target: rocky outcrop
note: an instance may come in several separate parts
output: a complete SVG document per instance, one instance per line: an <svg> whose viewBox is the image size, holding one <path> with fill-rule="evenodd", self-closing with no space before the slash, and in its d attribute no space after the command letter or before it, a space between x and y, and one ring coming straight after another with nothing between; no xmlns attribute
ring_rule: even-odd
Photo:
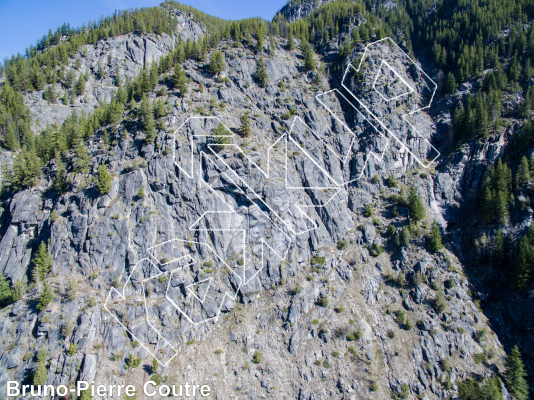
<svg viewBox="0 0 534 400"><path fill-rule="evenodd" d="M8 278L29 284L23 299L0 312L0 382L31 376L36 367L35 354L40 348L48 348L49 384L67 383L80 379L112 384L128 379L143 382L155 355L164 361L157 371L170 381L208 382L218 398L242 397L318 399L328 397L368 398L371 383L378 383L377 398L390 398L408 385L410 393L432 400L454 396L455 382L473 374L486 375L502 365L504 350L470 296L470 283L452 249L430 254L423 238L414 238L412 244L399 248L386 232L389 225L406 229L408 212L401 203L395 206L388 197L399 194L399 188L384 184L390 174L401 183L418 187L430 216L445 226L459 216L457 209L466 190L474 190L485 162L499 152L499 144L461 149L424 176L412 157L380 139L361 116L343 105L341 97L332 98L328 110L315 96L314 73L303 72L303 60L277 43L275 55L264 55L270 85L262 89L256 82L254 57L241 48L225 49L226 68L219 80L209 73L206 63L185 62L191 89L184 99L171 92L162 96L170 110L154 144L147 144L132 112L110 133L112 145L104 147L99 131L89 142L91 174L73 176L69 191L59 196L50 189L50 177L43 178L35 188L19 192L5 202L0 243L0 269ZM170 52L176 37L132 34L100 42L79 56L81 70L91 71L84 103L47 109L51 119L60 122L70 109L90 107L113 94L115 67L124 76L133 76L146 64ZM30 282L31 261L40 242L45 241L54 260L49 280L56 298L43 312L35 308L39 286ZM234 134L231 144L241 147L214 148L209 134L221 121ZM110 192L100 196L91 177L104 162L113 175ZM178 13L180 32L193 37L204 32L189 17ZM435 124L424 113L415 123L427 139L434 137ZM253 134L245 139L237 135L243 112L249 112ZM44 112L35 94L27 97L33 114L41 121ZM128 371L124 362L131 355L142 358L144 367ZM433 304L439 288L444 291L446 311L438 313ZM476 363L473 356L484 351L491 355L488 365ZM291 18L300 18L313 3L303 3ZM209 118L188 119L202 109L210 111ZM97 63L105 65L105 76L96 80ZM344 125L361 133L353 143ZM374 209L372 217L362 214L367 203ZM255 351L261 354L261 365L253 365ZM67 154L67 169L72 170L73 154ZM365 157L370 151L383 154L383 158ZM325 89L330 83L318 77ZM283 79L285 92L276 84ZM350 149L350 161L343 162Z"/></svg>

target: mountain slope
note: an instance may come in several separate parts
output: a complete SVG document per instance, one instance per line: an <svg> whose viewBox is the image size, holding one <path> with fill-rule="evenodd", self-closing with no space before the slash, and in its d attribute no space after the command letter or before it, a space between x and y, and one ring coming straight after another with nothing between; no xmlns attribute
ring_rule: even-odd
<svg viewBox="0 0 534 400"><path fill-rule="evenodd" d="M471 376L488 377L503 369L505 353L491 323L500 317L488 321L471 291L475 285L461 231L475 200L468 193L478 190L487 164L497 159L506 140L464 143L460 149L447 149L446 113L462 94L437 98L437 105L411 122L445 154L431 170L421 168L412 155L378 135L361 111L352 110L343 97L315 97L330 89L339 89L347 63L358 61L370 36L384 34L387 20L357 4L355 14L334 13L336 24L316 42L304 22L320 23L323 14L311 14L288 25L279 15L271 25L257 20L224 23L182 10L167 11L178 20L176 29L163 34L134 32L86 44L64 65L89 79L71 106L37 99L52 88L64 88L63 81L23 95L39 127L57 121L34 141L25 133L26 147L17 153L2 152L2 159L13 160L14 177L5 191L1 224L0 267L13 284L20 282L27 286L20 299L2 310L2 382L12 379L32 383L40 363L48 367L47 384L71 383L82 378L110 384L145 381L156 372L170 382L208 383L218 398L244 397L301 398L390 398L397 397L444 398L455 394L460 382ZM447 228L446 249L431 249L428 244L434 219ZM328 20L329 7L349 7L347 2L332 2L320 8ZM354 182L336 192L327 179ZM295 48L275 34L289 28ZM144 367L128 369L127 359L141 357ZM46 285L53 287L54 301L42 303ZM419 201L426 210L421 221L413 219ZM96 110L93 116L68 115L77 109ZM359 133L356 144L350 142L345 126ZM41 166L31 158L38 155L45 164L42 176L34 171ZM523 231L531 222L520 215L522 225L511 233ZM166 338L165 345L147 325L147 321ZM430 146L408 147L429 156ZM219 50L223 56L223 65L211 61ZM349 154L355 152L348 164L336 156ZM366 159L369 150L384 157ZM251 134L247 134L245 113L249 117ZM368 36L361 44L355 32ZM304 41L315 42L317 54ZM152 359L161 360L153 371ZM390 15L405 15L400 9Z"/></svg>

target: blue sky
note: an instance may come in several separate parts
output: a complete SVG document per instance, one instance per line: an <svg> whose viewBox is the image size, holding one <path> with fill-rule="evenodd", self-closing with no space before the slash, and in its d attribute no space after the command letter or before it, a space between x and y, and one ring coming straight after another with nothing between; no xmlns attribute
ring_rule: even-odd
<svg viewBox="0 0 534 400"><path fill-rule="evenodd" d="M23 54L26 47L34 43L51 29L55 32L56 28L64 23L68 23L73 27L78 27L90 20L94 20L110 14L115 10L139 7L147 7L159 5L163 0L16 0L0 0L0 61L19 52ZM179 3L190 5L206 13L226 19L237 19L260 16L266 19L271 20L275 13L285 4L287 0L183 0Z"/></svg>

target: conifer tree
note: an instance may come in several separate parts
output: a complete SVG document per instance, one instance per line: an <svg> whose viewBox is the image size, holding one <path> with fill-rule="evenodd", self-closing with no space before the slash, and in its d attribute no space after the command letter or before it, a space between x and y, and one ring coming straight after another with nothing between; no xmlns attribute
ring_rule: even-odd
<svg viewBox="0 0 534 400"><path fill-rule="evenodd" d="M56 161L56 175L53 182L54 188L59 194L63 194L67 187L67 182L65 176L66 171L65 169L65 165L61 159L61 157L58 152L55 157Z"/></svg>
<svg viewBox="0 0 534 400"><path fill-rule="evenodd" d="M262 87L264 87L268 84L269 80L269 77L267 73L265 63L262 57L256 63L256 76Z"/></svg>
<svg viewBox="0 0 534 400"><path fill-rule="evenodd" d="M83 95L85 91L85 82L86 84L85 76L82 74L80 74L79 78L76 85L76 95L79 96Z"/></svg>
<svg viewBox="0 0 534 400"><path fill-rule="evenodd" d="M41 161L37 155L36 150L34 146L27 145L23 150L15 156L13 163L13 179L12 183L15 189L25 188L34 186L38 181L41 175Z"/></svg>
<svg viewBox="0 0 534 400"><path fill-rule="evenodd" d="M3 307L8 304L11 300L12 299L12 295L10 286L9 282L2 272L1 274L0 272L0 306Z"/></svg>
<svg viewBox="0 0 534 400"><path fill-rule="evenodd" d="M44 364L44 362L40 361L42 362L39 362L37 367L34 373L33 382L34 385L43 386L46 382L48 377L48 373L46 368Z"/></svg>
<svg viewBox="0 0 534 400"><path fill-rule="evenodd" d="M290 51L294 49L295 47L293 38L293 34L291 30L289 32L287 44L287 49Z"/></svg>
<svg viewBox="0 0 534 400"><path fill-rule="evenodd" d="M126 90L124 89L121 78L120 74L117 74L116 80L118 88L117 87L116 97L116 101L124 105L127 102L128 98L128 94Z"/></svg>
<svg viewBox="0 0 534 400"><path fill-rule="evenodd" d="M270 41L270 51L271 55L274 55L276 50L276 45L275 40L273 36L271 36Z"/></svg>
<svg viewBox="0 0 534 400"><path fill-rule="evenodd" d="M410 218L414 221L420 221L425 218L426 214L425 208L421 196L416 187L411 187L408 202L409 200Z"/></svg>
<svg viewBox="0 0 534 400"><path fill-rule="evenodd" d="M37 309L41 311L45 309L49 303L53 300L54 296L52 291L48 283L48 282L45 281L41 292L39 296L39 302L37 306Z"/></svg>
<svg viewBox="0 0 534 400"><path fill-rule="evenodd" d="M435 220L432 225L431 234L430 232L429 241L429 246L431 250L431 251L436 252L442 249L442 247L443 247L441 234L439 226Z"/></svg>
<svg viewBox="0 0 534 400"><path fill-rule="evenodd" d="M175 67L173 77L173 87L179 90L181 96L183 97L187 92L187 80L185 71L182 68L178 63Z"/></svg>
<svg viewBox="0 0 534 400"><path fill-rule="evenodd" d="M534 249L531 247L529 239L526 235L521 240L519 244L518 253L515 266L514 273L514 283L518 290L523 291L526 289L531 278L532 272L532 260L534 256Z"/></svg>
<svg viewBox="0 0 534 400"><path fill-rule="evenodd" d="M512 349L510 353L506 358L504 377L509 391L515 400L527 400L529 396L529 387L525 378L527 375L525 371L520 352L516 344Z"/></svg>
<svg viewBox="0 0 534 400"><path fill-rule="evenodd" d="M140 109L140 113L142 120L143 125L145 132L145 139L147 143L153 143L156 137L155 120L152 106L150 102L144 94L143 97Z"/></svg>
<svg viewBox="0 0 534 400"><path fill-rule="evenodd" d="M496 219L497 223L502 224L507 224L509 219L508 204L508 195L507 191L501 190L497 192L495 199L495 211Z"/></svg>
<svg viewBox="0 0 534 400"><path fill-rule="evenodd" d="M82 173L84 174L89 173L89 163L91 158L88 152L87 146L82 142L75 147L75 152L76 158L74 162L74 171L78 173Z"/></svg>
<svg viewBox="0 0 534 400"><path fill-rule="evenodd" d="M49 252L46 244L44 240L40 243L38 251L33 261L38 272L39 279L42 280L47 276L51 269L53 262L53 258Z"/></svg>
<svg viewBox="0 0 534 400"><path fill-rule="evenodd" d="M15 302L22 299L24 295L24 287L21 281L16 281L14 285L12 286L11 291L11 298L13 302Z"/></svg>
<svg viewBox="0 0 534 400"><path fill-rule="evenodd" d="M126 364L128 369L132 369L137 367L141 364L142 358L140 357L135 357L134 353L132 352L129 357L126 361Z"/></svg>
<svg viewBox="0 0 534 400"><path fill-rule="evenodd" d="M220 145L229 144L230 140L229 135L230 137L231 133L227 131L221 121L218 125L212 132L213 137L212 139L214 144ZM222 149L225 147L223 146L217 146L218 149Z"/></svg>
<svg viewBox="0 0 534 400"><path fill-rule="evenodd" d="M481 203L481 216L484 223L489 224L493 222L494 218L494 202L491 189L487 185L483 190L482 194Z"/></svg>
<svg viewBox="0 0 534 400"><path fill-rule="evenodd" d="M442 290L438 289L435 299L433 300L433 304L432 304L435 310L439 313L443 312L447 308L447 304Z"/></svg>
<svg viewBox="0 0 534 400"><path fill-rule="evenodd" d="M499 229L495 237L493 244L493 258L495 265L499 266L503 263L505 255L505 249L504 236L502 230L503 229Z"/></svg>
<svg viewBox="0 0 534 400"><path fill-rule="evenodd" d="M217 74L223 70L225 66L223 53L220 51L214 51L211 56L209 65L209 69L212 74Z"/></svg>
<svg viewBox="0 0 534 400"><path fill-rule="evenodd" d="M4 145L8 150L13 151L17 150L19 148L19 144L18 140L16 136L15 129L15 124L11 123L7 125L7 127L6 132L4 138Z"/></svg>
<svg viewBox="0 0 534 400"><path fill-rule="evenodd" d="M97 187L100 194L108 194L111 189L111 175L108 170L105 164L101 164L99 168L98 175Z"/></svg>
<svg viewBox="0 0 534 400"><path fill-rule="evenodd" d="M411 239L411 235L409 230L407 226L405 226L402 230L400 234L400 244L403 246L408 246L410 243Z"/></svg>
<svg viewBox="0 0 534 400"><path fill-rule="evenodd" d="M311 46L309 46L307 42L304 42L305 44L303 51L304 51L305 62L304 65L306 70L308 71L312 71L316 69L316 61L314 57L313 50L312 52Z"/></svg>
<svg viewBox="0 0 534 400"><path fill-rule="evenodd" d="M255 35L255 36L257 43L257 50L261 52L262 50L263 52L264 41L264 37L262 29L261 30L261 26L257 31Z"/></svg>
<svg viewBox="0 0 534 400"><path fill-rule="evenodd" d="M455 92L456 88L456 82L454 76L451 72L449 72L444 86L444 92L447 94L451 94Z"/></svg>
<svg viewBox="0 0 534 400"><path fill-rule="evenodd" d="M240 127L240 132L243 137L247 137L250 135L251 131L251 125L248 111L240 117L241 126Z"/></svg>
<svg viewBox="0 0 534 400"><path fill-rule="evenodd" d="M524 155L521 159L516 178L517 187L520 188L524 187L530 181L530 177L529 164L527 159Z"/></svg>

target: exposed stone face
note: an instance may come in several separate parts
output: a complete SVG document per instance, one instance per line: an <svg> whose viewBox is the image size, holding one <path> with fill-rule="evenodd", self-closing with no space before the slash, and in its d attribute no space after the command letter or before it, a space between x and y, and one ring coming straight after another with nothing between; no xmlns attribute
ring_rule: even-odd
<svg viewBox="0 0 534 400"><path fill-rule="evenodd" d="M319 0L317 1L303 1L302 3L295 6L291 6L290 4L286 4L279 12L284 15L289 22L293 22L304 18L314 10L318 7L329 2L329 0Z"/></svg>
<svg viewBox="0 0 534 400"><path fill-rule="evenodd" d="M43 313L34 308L38 287L26 293L25 298L0 312L0 398L9 378L21 379L37 367L32 353L43 346L49 349L50 384L69 383L77 378L115 384L128 379L143 381L143 370L127 371L124 360L132 353L151 365L152 355L135 341L155 345L162 355L165 350L154 328L146 324L146 315L180 354L157 372L173 380L209 382L218 398L228 398L238 390L249 398L263 397L313 399L342 395L366 398L370 380L379 382L383 399L406 382L412 392L434 400L454 394L438 384L443 360L453 360L450 376L453 382L473 373L489 373L489 368L472 360L472 355L490 346L500 367L504 353L496 335L482 344L473 340L474 333L488 325L468 294L468 282L460 277L462 266L454 254L429 254L422 238L399 250L385 233L388 225L407 225L408 210L399 205L399 217L392 217L386 197L399 191L382 183L388 175L419 188L429 215L445 226L460 219L459 207L465 192L476 189L486 162L500 153L500 143L484 148L465 147L439 163L435 174L405 174L415 163L409 155L386 147L358 115L346 115L346 124L364 128L355 145L343 133L342 125L318 102L310 88L316 75L302 72L302 59L278 46L274 56L264 55L270 82L263 90L256 83L254 58L243 50L225 50L227 83L220 83L208 71L205 64L187 61L184 66L191 81L189 94L184 100L170 90L167 125L172 132L200 107L209 108L211 98L221 105L210 110L235 133L243 113L250 110L253 134L245 140L235 135L233 142L245 149L245 155L225 149L211 154L208 139L195 137L196 159L204 152L201 177L188 170L190 139L217 124L190 125L174 136L160 130L155 144L145 144L140 126L128 122L129 138L121 141L122 125L115 144L105 152L98 149L101 131L89 143L92 176L104 162L113 175L110 193L102 196L79 175L64 195L49 194L50 176L43 178L37 187L14 194L1 214L0 269L10 279L28 282L39 243L44 239L54 260L50 282L59 294ZM74 108L88 111L100 100L109 99L115 89L114 80L117 65L122 76L134 77L143 66L169 52L177 37L130 34L87 46L87 56L80 56L81 70L90 74L83 103L67 106L45 104L37 92L26 97L39 126L64 120ZM267 150L293 126L281 116L292 108L313 133L298 125L290 134L302 147ZM446 292L447 312L438 314L431 305L436 293L431 284L452 278L457 284ZM425 279L419 286L400 288L386 278L402 273L409 278L420 272ZM193 38L205 32L201 26L179 13L180 34ZM365 177L335 191L323 189L328 176L338 181L354 178L363 171ZM413 123L430 139L436 134L432 120L425 114ZM415 328L408 332L392 313L404 308ZM356 156L347 163L340 162L333 150L342 153L351 147ZM288 13L295 19L305 15L313 3L307 3ZM203 324L193 324L185 315L212 319L221 311L219 319ZM509 303L519 317L528 314L528 304ZM249 365L255 350L262 354L261 370ZM375 221L361 215L366 204L373 204ZM66 298L66 288L74 280L77 286L74 300ZM383 152L384 158L364 160L368 151ZM128 301L109 291L127 287ZM260 238L270 246L262 265ZM341 98L332 102L332 111L342 113ZM147 164L137 169L126 168L142 158ZM97 63L104 65L105 77L97 79ZM69 344L77 344L77 355L66 354ZM387 251L373 255L369 248L384 246ZM276 84L283 78L288 89L282 93ZM268 176L259 170L268 164L272 169ZM245 243L236 232L247 229ZM224 296L240 287L238 297ZM286 189L286 182L306 189ZM53 209L60 216L54 222L50 218ZM177 264L183 267L178 274L171 274ZM335 87L323 79L324 90ZM124 334L126 325L135 340ZM208 242L221 260L210 253ZM242 262L247 270L238 275ZM206 90L197 93L200 82ZM71 153L66 162L72 167ZM532 340L524 346L533 349Z"/></svg>

